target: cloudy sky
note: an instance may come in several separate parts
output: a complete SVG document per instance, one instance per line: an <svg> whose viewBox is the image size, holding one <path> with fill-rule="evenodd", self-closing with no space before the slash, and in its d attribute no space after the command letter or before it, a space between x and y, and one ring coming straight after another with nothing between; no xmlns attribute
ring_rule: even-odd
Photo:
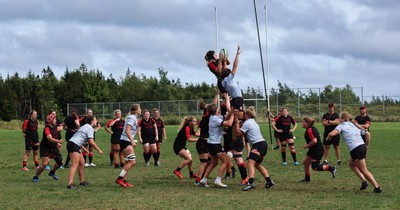
<svg viewBox="0 0 400 210"><path fill-rule="evenodd" d="M215 82L213 75L208 71L203 58L207 50L216 49L215 6L218 12L218 48L226 48L233 59L237 46L241 46L242 51L237 76L243 90L247 87L263 88L263 84L253 4L252 0L73 0L66 1L22 0L17 3L7 0L0 0L0 75L4 76L17 72L23 75L30 69L38 75L44 67L50 66L59 78L67 68L72 69L77 68L83 63L90 69L100 69L107 78L111 73L115 79L124 75L128 67L134 72L151 76L158 76L157 68L162 67L168 71L169 78L174 79L180 78L183 83ZM266 31L264 4L268 9L268 31L269 87L276 87L278 80L292 88L318 88L329 84L340 87L349 84L354 87L363 87L364 95L381 95L400 96L399 82L400 78L400 0L256 0L264 62L266 64Z"/></svg>

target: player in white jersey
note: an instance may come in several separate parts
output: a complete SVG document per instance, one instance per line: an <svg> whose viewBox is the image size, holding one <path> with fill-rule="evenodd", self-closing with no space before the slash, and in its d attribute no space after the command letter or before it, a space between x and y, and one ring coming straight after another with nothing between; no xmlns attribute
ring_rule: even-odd
<svg viewBox="0 0 400 210"><path fill-rule="evenodd" d="M346 143L350 151L350 155L349 166L356 174L360 179L362 183L360 190L364 190L368 185L366 181L367 180L373 185L375 189L373 191L374 193L378 193L382 192L380 185L376 182L372 174L368 171L365 160L366 154L366 146L361 136L362 131L358 128L351 122L352 116L346 112L341 113L341 123L333 131L328 134L327 141L331 140L332 138L340 133L343 139Z"/></svg>
<svg viewBox="0 0 400 210"><path fill-rule="evenodd" d="M235 129L239 136L245 136L248 141L252 146L248 159L247 165L248 171L248 175L249 179L247 187L243 188L244 192L250 190L256 187L254 183L255 168L259 171L266 180L265 188L270 188L275 184L270 178L270 176L268 172L261 164L267 152L268 147L266 142L261 133L260 128L255 119L255 110L253 106L251 106L245 110L244 117L244 122L241 128L239 127L239 123L236 122ZM239 121L236 118L235 121Z"/></svg>
<svg viewBox="0 0 400 210"><path fill-rule="evenodd" d="M236 56L234 61L232 71L228 68L224 68L221 72L219 77L219 81L220 81L222 87L228 92L232 99L231 101L231 105L235 114L239 119L243 119L243 99L240 87L238 81L237 81L235 76L237 69L239 60L239 56L241 52L240 50L240 46L238 46Z"/></svg>
<svg viewBox="0 0 400 210"><path fill-rule="evenodd" d="M73 136L69 141L67 145L67 149L72 163L69 173L68 184L67 189L73 189L77 188L73 185L73 181L77 168L81 186L86 186L90 184L84 180L84 165L85 163L80 151L82 149L87 152L87 149L82 145L89 143L94 149L98 151L101 156L104 153L98 147L94 141L94 128L97 124L97 120L95 116L91 116L87 118L89 123L79 128L79 129Z"/></svg>
<svg viewBox="0 0 400 210"><path fill-rule="evenodd" d="M222 146L223 127L227 127L231 126L233 122L234 116L230 110L229 96L226 94L222 94L226 102L225 102L229 112L227 116L228 120L224 120L224 116L220 115L217 105L213 104L207 106L207 110L210 114L209 125L209 137L207 141L208 149L209 154L210 152L211 158L211 163L205 172L204 176L200 182L203 186L208 187L207 179L212 171L218 164L218 159L222 162L217 174L217 177L214 183L217 186L224 188L228 186L221 182L221 178L223 173L226 169L227 165L230 160L224 150Z"/></svg>
<svg viewBox="0 0 400 210"><path fill-rule="evenodd" d="M126 178L129 171L136 163L136 157L134 151L136 144L134 140L134 137L137 131L138 127L138 117L141 113L141 109L139 104L133 104L127 117L126 117L124 126L120 141L120 150L125 158L125 164L116 181L121 187L133 187L134 185L127 182Z"/></svg>

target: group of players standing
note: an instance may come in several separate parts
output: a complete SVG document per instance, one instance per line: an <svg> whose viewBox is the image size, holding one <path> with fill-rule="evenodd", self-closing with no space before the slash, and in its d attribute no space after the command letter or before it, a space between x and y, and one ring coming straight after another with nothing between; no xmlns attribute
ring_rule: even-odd
<svg viewBox="0 0 400 210"><path fill-rule="evenodd" d="M200 99L199 106L203 111L202 119L198 124L198 132L193 131L197 123L195 116L185 117L180 127L173 146L174 153L185 160L172 172L182 180L181 168L188 166L190 178L195 178L195 185L209 187L208 182L209 175L217 165L221 161L214 184L225 189L227 185L222 183L222 175L225 171L229 174L234 168L230 162L233 157L241 174L243 190L247 191L255 188L254 177L256 168L265 179L265 188L271 188L274 184L268 172L262 165L268 146L255 119L256 115L254 107L244 108L240 87L235 77L241 52L238 46L232 70L227 67L230 63L226 55L220 53L218 59L214 51L207 52L205 59L210 70L217 78L218 91L212 103L206 104ZM23 128L26 144L26 151L23 161L23 170L28 170L26 166L28 157L32 148L37 170L32 182L39 182L39 176L48 164L50 158L54 158L56 163L48 175L57 180L55 173L62 165L60 150L63 141L60 134L61 130L66 129L66 136L68 156L64 167L70 167L67 189L74 189L73 179L77 169L82 187L90 184L84 180L84 166L96 166L92 161L93 157L92 148L103 154L95 142L95 133L101 126L93 115L93 111L88 108L86 117L79 118L75 109L62 123L57 121L55 112L51 110L47 116L42 140L39 145L37 129L37 112L31 111L29 119L24 122ZM366 189L368 180L374 187L374 193L382 192L381 188L367 169L365 161L367 149L370 139L369 128L371 121L367 114L365 106L360 107L361 114L353 122L350 114L343 112L340 117L334 110L334 104L330 103L328 112L322 117L322 124L325 128L323 143L321 141L319 132L314 126L315 120L309 117L304 117L302 121L302 127L306 130L304 136L306 143L302 147L309 150L303 162L305 177L301 182L310 182L310 169L317 171L330 171L335 178L337 168L329 165L328 160L330 144L334 146L338 165L341 164L339 147L340 137L340 132L350 151L349 167L355 172L362 182L360 190ZM137 131L140 142L143 146L143 155L146 165L149 166L152 154L155 166L160 166L160 145L163 139L167 139L163 121L159 118L159 111L155 109L151 119L149 110L143 110L143 119L137 120L142 111L139 104L134 104L124 121L119 110L114 111L115 118L107 122L105 129L111 136L110 164L122 169L115 182L122 187L134 187L126 179L129 171L136 163L136 156L134 150L137 141L133 139ZM293 133L297 126L296 120L288 114L288 108L282 108L280 115L276 116L272 124L277 142L277 148L281 147L283 166L287 166L286 155L286 146L289 146L294 165L299 167L294 146L294 138ZM193 159L186 145L186 141L195 142L200 161L200 166L194 174L192 165ZM246 147L247 152L247 165L243 160L242 150ZM37 159L38 147L40 147L40 155L42 162L40 166ZM220 94L223 99L221 108L217 106ZM89 154L89 164L85 161ZM325 162L320 163L323 156ZM88 150L85 145L90 145ZM72 165L68 166L71 159Z"/></svg>

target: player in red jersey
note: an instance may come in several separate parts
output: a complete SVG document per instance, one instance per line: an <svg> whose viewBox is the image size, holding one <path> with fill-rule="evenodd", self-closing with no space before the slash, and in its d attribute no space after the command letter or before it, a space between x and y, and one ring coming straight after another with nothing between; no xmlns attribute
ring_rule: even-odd
<svg viewBox="0 0 400 210"><path fill-rule="evenodd" d="M294 148L294 141L293 134L292 134L295 130L297 126L297 124L294 118L288 114L288 108L284 107L286 108L282 108L282 115L279 116L272 124L274 130L278 132L281 145L281 154L283 161L283 166L287 166L286 159L286 143L288 144L294 163L295 167L300 165L297 161L296 152ZM293 126L295 127L291 128L291 124L295 125Z"/></svg>
<svg viewBox="0 0 400 210"><path fill-rule="evenodd" d="M155 162L154 164L157 166L160 166L160 162L159 161L161 145L163 142L167 140L167 136L165 127L164 122L160 117L159 109L155 108L153 110L153 119L156 123L158 131L158 141L156 141L156 145L157 149L156 153L153 153L153 157Z"/></svg>
<svg viewBox="0 0 400 210"><path fill-rule="evenodd" d="M146 165L147 166L151 165L149 161L153 152L153 154L157 153L157 147L156 143L159 139L158 138L158 131L156 123L154 119L150 118L150 114L149 110L145 109L143 111L143 117L138 123L138 134L140 143L143 145L143 154Z"/></svg>
<svg viewBox="0 0 400 210"><path fill-rule="evenodd" d="M111 134L111 143L110 158L110 162L111 166L113 164L115 168L124 167L125 162L122 153L120 153L120 138L124 128L125 120L122 119L121 116L122 115L121 110L118 109L114 111L114 119L109 120L105 126L105 130L110 134ZM118 163L118 157L120 161L120 166Z"/></svg>
<svg viewBox="0 0 400 210"><path fill-rule="evenodd" d="M27 161L30 154L31 150L33 150L33 158L36 169L39 166L38 161L39 136L37 131L38 127L37 113L35 110L31 110L29 114L29 118L28 119L24 121L24 123L22 127L22 132L24 133L25 141L25 153L23 157L23 165L22 170L26 171L30 170L27 167Z"/></svg>

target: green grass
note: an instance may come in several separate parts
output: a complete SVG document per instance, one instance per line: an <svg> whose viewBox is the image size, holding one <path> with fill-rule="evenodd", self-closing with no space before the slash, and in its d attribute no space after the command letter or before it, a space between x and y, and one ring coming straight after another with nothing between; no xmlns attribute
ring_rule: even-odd
<svg viewBox="0 0 400 210"><path fill-rule="evenodd" d="M269 149L263 164L267 169L275 183L274 187L269 190L262 188L264 181L257 171L254 181L261 187L248 192L242 192L238 185L240 177L222 181L230 186L226 189L219 189L210 184L211 188L194 187L192 179L188 179L188 171L186 167L181 171L185 179L179 180L172 172L182 160L172 151L172 146L177 130L177 126L167 126L168 141L162 144L161 167L145 167L142 155L142 148L140 144L135 151L137 155L137 164L130 172L128 180L135 184L135 188L123 189L118 187L114 182L120 171L108 166L109 137L103 128L96 136L96 141L105 154L101 156L95 153L94 161L99 167L85 168L86 180L93 185L87 187L83 187L73 190L66 190L68 169L60 170L57 173L61 180L55 181L47 175L47 170L41 175L39 183L31 183L34 173L31 156L28 163L29 171L20 171L24 147L24 143L20 130L0 130L1 147L0 152L0 209L151 209L292 209L371 209L375 208L390 209L400 209L400 183L398 175L400 141L398 140L400 123L374 123L372 129L372 138L367 160L368 167L382 187L384 193L377 195L372 194L373 187L369 186L365 191L359 192L360 182L356 176L348 167L349 152L345 144L341 142L341 151L343 163L340 167L336 178L332 180L330 172L311 172L312 183L298 183L303 177L303 168L293 166L288 152L288 167L281 166L280 152ZM304 144L303 134L305 130L299 127L296 132L296 147L299 163L307 152L300 147ZM188 143L188 147L193 156L195 169L199 164L194 142ZM330 157L331 162L335 161L332 147ZM262 125L263 131L267 137L267 125ZM210 180L211 184L215 177L215 169ZM65 158L65 144L62 152ZM323 129L318 125L321 134ZM77 174L74 183L78 182Z"/></svg>

